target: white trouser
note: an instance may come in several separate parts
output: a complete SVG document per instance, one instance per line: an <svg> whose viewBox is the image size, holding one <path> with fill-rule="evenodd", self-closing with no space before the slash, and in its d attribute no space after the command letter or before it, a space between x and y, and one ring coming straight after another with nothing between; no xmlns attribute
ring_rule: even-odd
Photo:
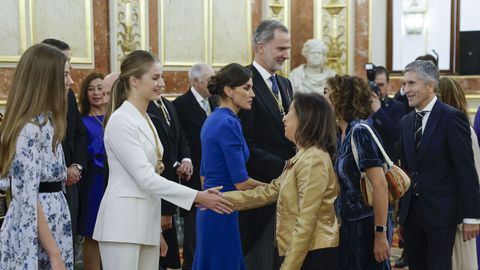
<svg viewBox="0 0 480 270"><path fill-rule="evenodd" d="M159 246L126 243L110 242L99 242L99 246L102 264L104 270L155 270L159 269L159 254L160 256Z"/></svg>

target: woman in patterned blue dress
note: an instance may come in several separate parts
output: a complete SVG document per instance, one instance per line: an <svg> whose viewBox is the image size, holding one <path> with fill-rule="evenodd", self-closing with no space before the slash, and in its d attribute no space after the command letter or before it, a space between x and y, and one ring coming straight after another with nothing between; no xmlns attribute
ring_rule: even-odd
<svg viewBox="0 0 480 270"><path fill-rule="evenodd" d="M330 100L334 108L339 126L339 135L336 160L334 165L341 190L338 202L339 213L341 220L338 270L383 270L390 269L389 260L391 239L393 231L393 225L388 203L388 186L384 175L383 166L384 160L376 143L366 127L358 124L368 124L365 120L372 114L371 101L372 93L367 83L358 77L342 76L335 76L327 79L326 87L324 93ZM361 171L365 172L373 186L373 207L370 207L363 202L360 186ZM353 140L358 150L358 167L352 152L351 140Z"/></svg>
<svg viewBox="0 0 480 270"><path fill-rule="evenodd" d="M251 71L238 64L229 64L221 69L218 74L210 79L208 86L209 92L213 95L218 95L221 99L221 105L206 120L201 131L202 156L200 174L205 179L202 188L206 189L219 186L223 187L222 192L240 189L249 189L265 184L250 178L247 173L246 165L249 155L249 151L244 138L240 122L236 115L242 109L250 110L254 96L252 86ZM245 266L240 238L238 212L227 215L221 215L209 210L198 210L197 215L196 250L192 269L199 270L244 270Z"/></svg>
<svg viewBox="0 0 480 270"><path fill-rule="evenodd" d="M66 92L72 82L69 74L70 66L67 56L57 49L45 44L37 44L25 51L18 63L10 90L4 120L0 129L0 157L0 182L2 189L11 187L12 200L0 232L0 269L74 269L73 257L72 228L67 203L62 191L66 177L66 167L61 144L66 128Z"/></svg>
<svg viewBox="0 0 480 270"><path fill-rule="evenodd" d="M103 138L103 120L106 110L106 104L104 100L104 93L102 90L102 84L104 75L100 73L90 73L84 80L80 89L79 97L80 111L83 123L86 128L88 143L87 153L88 161L86 172L79 183L80 201L81 205L79 215L78 234L84 236L83 251L83 261L85 269L101 269L100 253L97 240L92 239L95 224L100 204L106 188L105 162L106 156Z"/></svg>

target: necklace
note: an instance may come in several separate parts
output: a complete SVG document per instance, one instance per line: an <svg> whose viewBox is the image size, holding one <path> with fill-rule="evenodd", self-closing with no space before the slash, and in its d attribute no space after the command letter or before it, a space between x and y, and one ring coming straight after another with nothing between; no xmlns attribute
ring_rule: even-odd
<svg viewBox="0 0 480 270"><path fill-rule="evenodd" d="M278 108L280 112L282 117L286 116L285 115L285 111L283 107L283 103L281 97L281 95L280 97L276 96L275 95L272 90L271 92L270 90L270 92L274 98L278 106ZM280 95L280 94L280 90L278 94Z"/></svg>
<svg viewBox="0 0 480 270"><path fill-rule="evenodd" d="M162 156L160 150L159 142L152 125L148 118L148 116L144 116L152 132L152 134L155 140L156 149L157 163L155 170L158 174L160 174L164 171L165 167L163 162L162 160Z"/></svg>
<svg viewBox="0 0 480 270"><path fill-rule="evenodd" d="M98 117L98 115L92 114L89 115L93 116L94 119L99 123L102 128L103 128L103 121L101 121Z"/></svg>

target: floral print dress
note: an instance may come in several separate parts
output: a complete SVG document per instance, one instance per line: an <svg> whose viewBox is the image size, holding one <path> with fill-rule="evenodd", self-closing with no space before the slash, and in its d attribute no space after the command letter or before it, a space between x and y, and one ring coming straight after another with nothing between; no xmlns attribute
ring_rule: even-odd
<svg viewBox="0 0 480 270"><path fill-rule="evenodd" d="M3 224L0 230L0 269L51 269L50 261L46 252L38 241L37 202L39 201L43 209L47 223L61 253L67 269L74 269L71 221L66 200L63 192L43 193L38 192L40 182L57 182L66 180L66 169L63 152L60 144L54 150L52 144L54 131L49 114L42 114L35 117L22 128L16 143L16 151L10 168L6 178L0 178L0 187L4 189L11 185L12 200Z"/></svg>

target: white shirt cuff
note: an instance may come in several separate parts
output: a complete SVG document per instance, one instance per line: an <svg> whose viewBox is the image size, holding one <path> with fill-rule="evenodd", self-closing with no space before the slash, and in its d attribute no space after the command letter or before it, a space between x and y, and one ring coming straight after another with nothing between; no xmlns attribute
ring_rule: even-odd
<svg viewBox="0 0 480 270"><path fill-rule="evenodd" d="M187 161L191 163L192 163L192 160L189 158L186 158L182 159L182 162Z"/></svg>
<svg viewBox="0 0 480 270"><path fill-rule="evenodd" d="M466 218L464 218L463 221L464 224L480 224L480 219Z"/></svg>

